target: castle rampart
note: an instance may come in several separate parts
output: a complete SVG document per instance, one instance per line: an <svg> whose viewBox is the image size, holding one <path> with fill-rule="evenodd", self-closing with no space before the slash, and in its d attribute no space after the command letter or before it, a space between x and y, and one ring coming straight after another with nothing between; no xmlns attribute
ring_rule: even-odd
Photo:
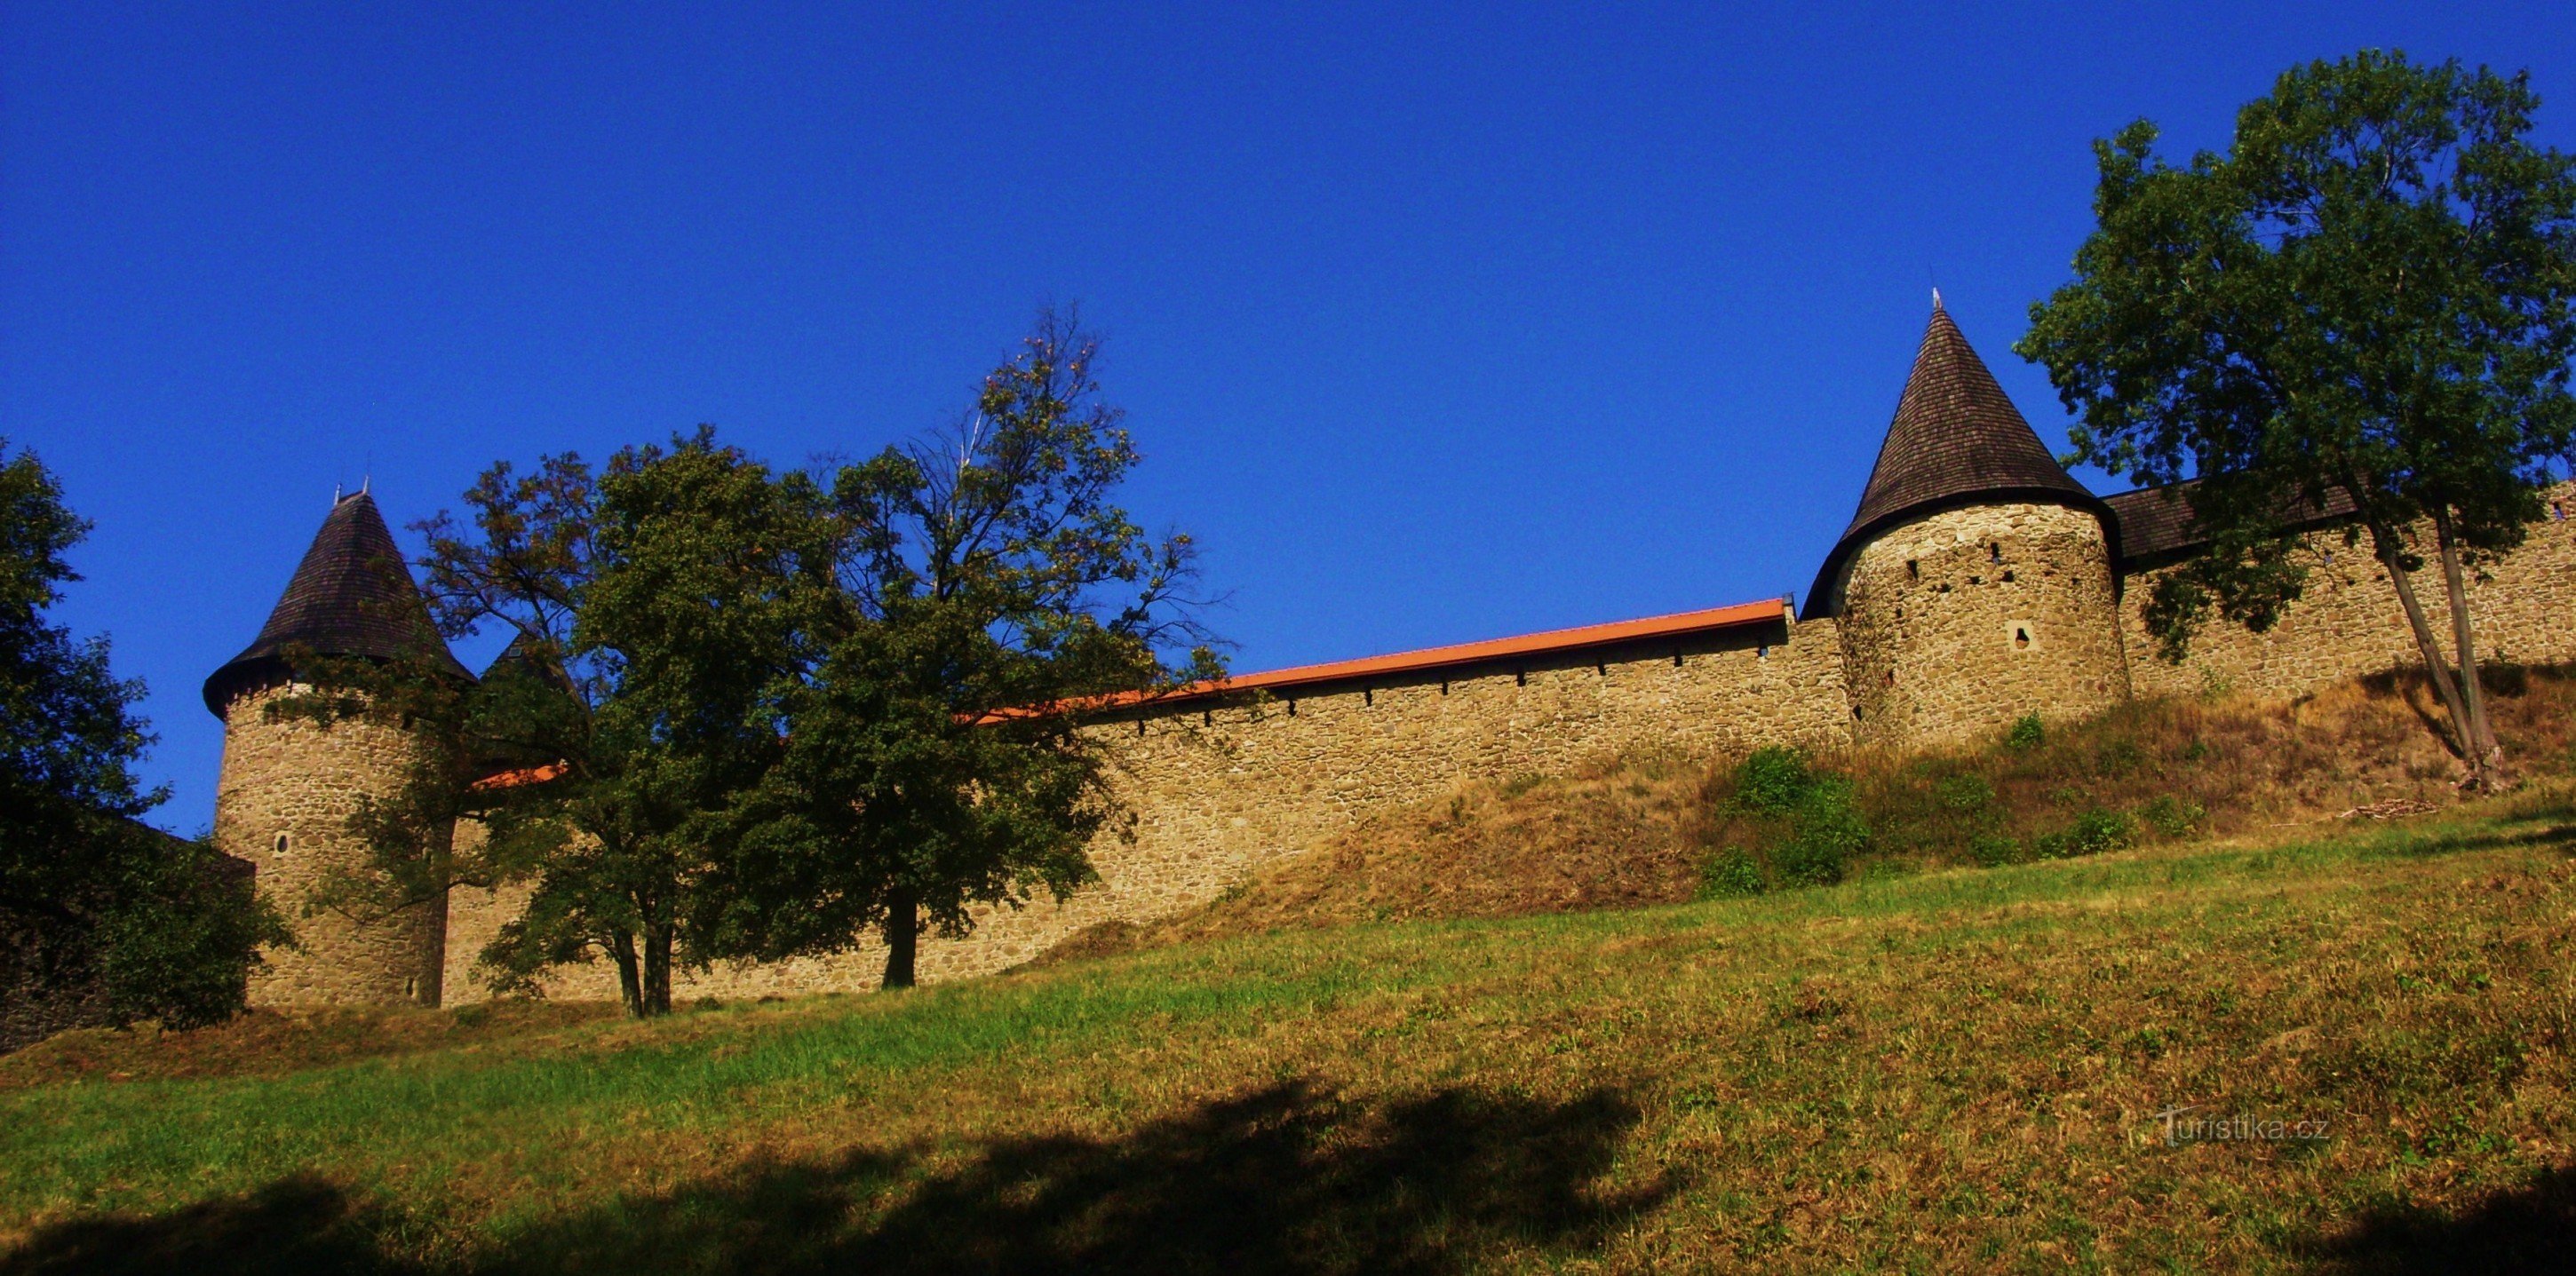
<svg viewBox="0 0 2576 1276"><path fill-rule="evenodd" d="M1114 710L1092 728L1118 757L1118 789L1135 814L1132 841L1104 836L1092 851L1101 880L1064 902L988 911L968 940L923 939L918 976L935 981L1008 969L1095 923L1155 921L1206 903L1269 863L1314 849L1371 816L1482 780L1566 772L1603 756L1650 749L1714 758L1769 744L1903 748L1971 739L2026 714L2072 717L2140 696L2229 691L2288 698L2336 680L2414 665L2416 653L2379 566L2329 527L2307 533L2308 592L2264 635L2214 621L2180 666L2160 662L2142 610L2156 576L2192 550L2187 507L2155 492L2096 499L2051 458L1945 314L1936 310L1858 511L1821 566L1803 620L1771 602L1264 674ZM346 820L362 793L389 791L407 745L383 724L270 722L261 711L287 644L376 658L421 640L416 592L354 565L392 556L392 541L363 495L335 510L259 641L208 681L208 705L230 714L218 833L226 848L260 862L262 888L290 896L347 849ZM525 901L519 891L451 891L442 924L364 933L330 917L304 920L308 952L276 955L262 1000L334 1001L486 997L471 962ZM2471 586L2488 661L2576 662L2576 487L2562 485L2528 543ZM873 944L833 957L675 973L675 997L734 997L874 988L884 956ZM614 969L599 962L557 971L544 984L554 997L615 998ZM2449 623L2437 582L2418 578L2437 625ZM277 832L289 838L285 855L262 849Z"/></svg>

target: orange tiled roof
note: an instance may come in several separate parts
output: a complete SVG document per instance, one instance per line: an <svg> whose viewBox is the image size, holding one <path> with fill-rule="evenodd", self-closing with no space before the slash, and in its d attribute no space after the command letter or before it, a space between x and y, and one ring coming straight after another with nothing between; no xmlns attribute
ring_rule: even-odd
<svg viewBox="0 0 2576 1276"><path fill-rule="evenodd" d="M1170 704L1253 690L1283 691L1301 687L1433 671L1659 639L1685 636L1788 620L1791 611L1785 598L1368 657L1240 675L1159 692L1127 692L1099 698L1079 707L1096 710L1146 704ZM987 721L1039 710L1023 710L988 714Z"/></svg>

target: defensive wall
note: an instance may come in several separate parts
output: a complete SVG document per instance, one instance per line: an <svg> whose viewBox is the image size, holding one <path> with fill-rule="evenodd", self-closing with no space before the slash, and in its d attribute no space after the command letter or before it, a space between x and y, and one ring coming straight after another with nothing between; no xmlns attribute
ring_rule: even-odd
<svg viewBox="0 0 2576 1276"><path fill-rule="evenodd" d="M2326 519L2302 534L2308 589L2265 634L2213 620L2180 665L2162 663L2142 612L2156 578L2200 548L2187 504L2170 489L2097 497L2064 470L2017 411L1937 302L1857 513L1821 564L1802 615L1781 600L1257 674L1109 710L1093 728L1117 758L1116 789L1135 815L1132 839L1103 836L1091 854L1101 879L1065 901L987 911L968 940L923 939L917 972L932 981L1006 969L1099 922L1148 922L1206 903L1270 862L1310 850L1374 814L1482 780L1564 772L1593 759L1644 748L1717 758L1768 744L1909 749L1970 740L2024 715L2079 717L2138 695L2239 694L2291 698L2333 681L2415 665L2416 650L2382 568ZM369 721L324 728L266 715L296 651L384 660L441 641L372 501L363 493L336 504L258 640L207 680L206 704L228 722L216 840L258 866L258 885L296 915L312 886L366 859L346 825L363 795L392 792L411 747L399 729ZM332 914L301 919L304 951L276 954L254 993L260 1001L472 1000L488 994L470 968L479 951L521 908L523 893L458 889L444 905L364 927ZM2491 662L2576 663L2576 486L2557 485L2527 543L2469 585L2483 658ZM675 997L727 997L873 988L884 956L872 946L841 956L675 973ZM556 973L552 996L614 997L614 969L600 961ZM2450 623L2436 573L2415 577L2437 629Z"/></svg>
<svg viewBox="0 0 2576 1276"><path fill-rule="evenodd" d="M1878 608L1857 583L1843 617L1799 622L1776 602L1239 678L1232 694L1189 695L1131 709L1095 729L1118 745L1120 794L1137 813L1133 842L1105 837L1092 850L1101 880L1064 902L990 911L969 940L924 939L918 972L928 982L1006 970L1098 922L1147 922L1205 904L1268 863L1315 848L1378 811L1442 797L1466 783L1564 771L1634 749L1663 749L1716 758L1779 742L1820 749L1869 742L1871 710L1896 715L1885 693L1900 599L1979 600L1941 616L1907 610L1908 689L1927 740L1971 738L2031 711L2066 718L2136 695L2239 693L2286 700L2347 678L2419 663L2392 590L2365 549L2347 548L2332 527L2306 533L2302 552L2315 563L2306 591L2264 635L2213 621L2179 666L2161 660L2140 608L2172 554L2117 577L2062 507L2004 506L1932 516L1888 533L1883 567L1860 555L1854 578L1885 577ZM2470 587L2488 662L2576 663L2576 487L2562 486L2525 544ZM675 974L675 997L734 997L874 988L884 955L873 943L846 955ZM470 965L517 901L462 890L451 900L445 985L451 1002L486 997ZM614 997L614 970L603 962L559 973L547 989L557 997ZM2449 631L2436 579L2417 574L2436 624ZM1881 663L1849 665L1846 651L1864 652ZM2032 662L2033 645L2064 658Z"/></svg>

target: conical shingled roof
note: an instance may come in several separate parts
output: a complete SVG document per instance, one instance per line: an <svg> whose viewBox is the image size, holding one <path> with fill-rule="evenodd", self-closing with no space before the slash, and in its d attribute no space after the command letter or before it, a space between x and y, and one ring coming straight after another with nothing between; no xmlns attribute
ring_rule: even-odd
<svg viewBox="0 0 2576 1276"><path fill-rule="evenodd" d="M1851 555L1875 533L1909 517L1962 505L2002 499L2054 501L2101 514L2102 503L2056 461L1937 301L1888 432L1854 518L1826 560L1809 594L1805 614L1809 619L1839 612L1842 570Z"/></svg>
<svg viewBox="0 0 2576 1276"><path fill-rule="evenodd" d="M226 703L244 688L285 674L283 654L298 645L324 656L389 659L407 652L426 651L464 681L473 677L455 658L437 633L399 549L370 495L363 492L339 500L325 520L256 640L207 679L202 693L209 709L221 718Z"/></svg>

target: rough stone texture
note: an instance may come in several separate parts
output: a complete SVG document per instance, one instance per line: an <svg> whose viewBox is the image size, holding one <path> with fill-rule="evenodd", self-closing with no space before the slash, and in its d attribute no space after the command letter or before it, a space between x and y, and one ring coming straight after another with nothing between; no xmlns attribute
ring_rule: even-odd
<svg viewBox="0 0 2576 1276"><path fill-rule="evenodd" d="M301 950L268 950L266 969L254 974L250 989L252 1004L439 1002L446 910L443 903L419 906L382 921L362 924L334 911L304 916L308 894L331 868L361 866L367 854L346 829L361 794L389 795L399 783L413 743L403 731L366 720L344 720L326 729L301 719L271 720L264 709L289 689L273 685L244 692L229 702L213 835L219 849L255 864L257 889L274 900L297 932Z"/></svg>
<svg viewBox="0 0 2576 1276"><path fill-rule="evenodd" d="M2270 631L2260 634L2215 618L2195 636L2188 658L2178 666L2164 662L2143 618L2158 572L2141 573L2128 579L2121 620L2131 658L2131 681L2140 694L2229 693L2288 699L2345 678L2420 665L2421 660L2394 590L2365 538L2347 547L2339 529L2307 533L2299 557L2311 568L2302 598L2290 605ZM2525 545L2469 583L2470 609L2482 662L2554 663L2576 661L2576 485L2560 484L2548 494L2553 514L2533 526ZM2451 617L2437 565L2429 564L2414 574L2415 589L2447 653Z"/></svg>
<svg viewBox="0 0 2576 1276"><path fill-rule="evenodd" d="M2092 713L2129 695L2129 681L2120 646L2112 569L2100 523L2093 513L2051 504L2005 504L1952 509L1893 527L1868 543L1855 558L1845 589L1841 631L1857 740L1901 748L1953 740L1990 730L2034 710L2055 719Z"/></svg>
<svg viewBox="0 0 2576 1276"><path fill-rule="evenodd" d="M1093 854L1103 880L1067 901L989 913L968 941L925 939L918 969L927 982L1006 969L1097 921L1150 921L1206 902L1265 862L1310 849L1377 810L1433 798L1468 780L1562 771L1600 755L1649 746L1715 753L1770 743L1930 742L1991 729L2033 709L2056 718L2092 711L2126 696L2225 689L2283 696L2415 659L2393 597L2369 560L2321 534L2309 552L2336 555L2272 634L2213 625L2180 669L2155 661L2138 612L2152 577L2132 577L2117 604L2106 547L2094 515L2052 504L2011 504L1951 510L1897 526L1856 558L1844 617L1723 639L1646 647L1361 684L1252 705L1151 710L1098 728L1119 745L1122 790L1139 813L1133 842L1104 838ZM2576 488L2553 493L2567 516L2537 525L2530 542L2475 588L2482 639L2492 659L2576 661ZM872 989L884 956L875 944L836 957L680 973L676 1000ZM234 790L268 776L289 779L318 831L337 828L348 803L324 806L329 785L361 778L320 751L291 758L265 742L226 759L226 804L248 806ZM476 953L525 898L520 893L458 890L450 902L446 960L451 1001L489 995L468 973ZM615 971L603 961L559 971L545 985L554 997L614 999ZM2016 646L2010 621L2028 622L2032 646ZM2424 582L2439 625L2448 621L2431 581ZM289 736L294 747L320 750L321 741Z"/></svg>
<svg viewBox="0 0 2576 1276"><path fill-rule="evenodd" d="M1256 704L1145 713L1098 728L1118 747L1121 791L1139 814L1132 843L1105 836L1092 854L1103 880L1067 901L989 912L968 941L924 939L917 966L924 982L991 972L1028 960L1077 930L1107 920L1148 921L1206 902L1268 860L1306 850L1381 808L1437 796L1468 780L1563 771L1589 758L1636 748L1673 748L1709 754L1779 742L1827 747L1848 742L1848 718L1834 627L1827 622L1717 639L1705 638L1435 676L1421 675ZM674 999L869 989L882 971L883 950L873 943L847 955L753 966L733 963L675 978ZM456 894L450 950L477 949L516 902L484 892ZM614 969L598 963L565 972L551 996L615 996ZM460 980L450 985L458 1001L488 994ZM471 951L451 951L451 971L463 973Z"/></svg>

